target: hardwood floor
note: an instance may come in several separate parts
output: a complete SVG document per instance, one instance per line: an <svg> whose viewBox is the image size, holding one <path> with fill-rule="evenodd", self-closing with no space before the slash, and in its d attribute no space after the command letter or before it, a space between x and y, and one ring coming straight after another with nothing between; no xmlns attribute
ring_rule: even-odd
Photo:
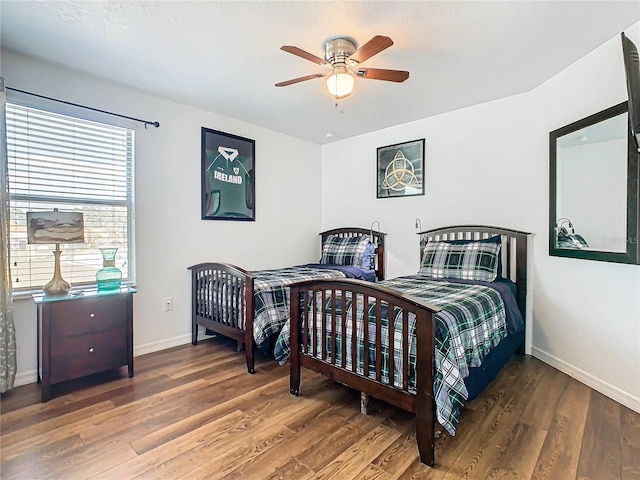
<svg viewBox="0 0 640 480"><path fill-rule="evenodd" d="M640 415L624 407L532 357L515 357L488 389L465 409L456 437L443 434L437 444L435 469L419 463L412 415L371 399L372 414L366 416L359 414L359 394L304 369L300 397L288 394L288 369L258 356L255 375L247 375L243 355L236 352L233 343L217 339L135 358L136 375L129 380L126 369L52 387L53 399L42 405L37 384L22 386L4 395L1 402L0 471L2 479L206 479L470 479L622 479L640 479Z"/></svg>

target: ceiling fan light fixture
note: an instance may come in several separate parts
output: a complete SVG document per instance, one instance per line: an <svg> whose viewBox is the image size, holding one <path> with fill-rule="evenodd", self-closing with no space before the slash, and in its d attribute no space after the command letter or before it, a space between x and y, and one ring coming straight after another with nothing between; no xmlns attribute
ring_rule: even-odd
<svg viewBox="0 0 640 480"><path fill-rule="evenodd" d="M324 59L294 46L285 45L281 46L281 50L310 61L325 68L325 72L308 75L281 82L275 84L276 87L282 87L318 78L326 78L326 83L329 93L337 100L345 98L353 92L356 76L362 79L371 79L401 83L408 79L409 71L362 67L361 63L393 45L393 41L389 37L381 35L376 35L363 45L358 47L354 39L350 37L338 36L329 38L323 43Z"/></svg>
<svg viewBox="0 0 640 480"><path fill-rule="evenodd" d="M353 76L348 73L334 73L328 77L326 82L329 93L337 99L345 98L351 94L353 90L355 81Z"/></svg>

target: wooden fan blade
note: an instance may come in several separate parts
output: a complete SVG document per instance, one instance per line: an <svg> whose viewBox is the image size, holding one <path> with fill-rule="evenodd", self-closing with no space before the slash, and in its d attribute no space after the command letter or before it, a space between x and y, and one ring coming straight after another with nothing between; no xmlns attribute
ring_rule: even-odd
<svg viewBox="0 0 640 480"><path fill-rule="evenodd" d="M297 47L293 46L281 46L281 50L311 61L320 65L325 65L326 61L323 59L301 49Z"/></svg>
<svg viewBox="0 0 640 480"><path fill-rule="evenodd" d="M405 81L409 76L409 71L391 70L387 69L367 68L359 68L356 72L356 76L364 78L382 80L396 82L400 83Z"/></svg>
<svg viewBox="0 0 640 480"><path fill-rule="evenodd" d="M308 76L301 77L281 82L275 84L276 87L281 87L286 86L305 81L326 76L326 73L317 73L319 74L306 75Z"/></svg>
<svg viewBox="0 0 640 480"><path fill-rule="evenodd" d="M374 37L365 44L356 50L349 58L349 60L354 60L359 63L361 63L394 44L393 41L388 37L379 35Z"/></svg>

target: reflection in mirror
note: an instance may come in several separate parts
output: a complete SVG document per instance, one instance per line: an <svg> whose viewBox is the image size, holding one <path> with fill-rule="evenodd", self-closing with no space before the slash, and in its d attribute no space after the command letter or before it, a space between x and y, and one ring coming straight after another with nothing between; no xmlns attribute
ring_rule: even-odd
<svg viewBox="0 0 640 480"><path fill-rule="evenodd" d="M581 249L588 249L589 245L581 234L575 232L573 225L569 219L565 217L559 218L556 223L556 248Z"/></svg>
<svg viewBox="0 0 640 480"><path fill-rule="evenodd" d="M549 255L634 264L639 263L638 253L638 154L630 132L626 101L617 105L558 129L550 133L550 180Z"/></svg>
<svg viewBox="0 0 640 480"><path fill-rule="evenodd" d="M599 251L626 252L627 158L628 113L623 113L558 137L556 147L556 197L557 233L556 248L589 249Z"/></svg>

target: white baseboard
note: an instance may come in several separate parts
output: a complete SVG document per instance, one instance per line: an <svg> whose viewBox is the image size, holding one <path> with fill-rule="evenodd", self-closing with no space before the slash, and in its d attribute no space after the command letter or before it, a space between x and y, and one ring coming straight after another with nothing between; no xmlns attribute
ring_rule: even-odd
<svg viewBox="0 0 640 480"><path fill-rule="evenodd" d="M148 344L134 346L134 357L163 350L174 347L186 344L191 342L191 333L163 340L162 341L147 343Z"/></svg>
<svg viewBox="0 0 640 480"><path fill-rule="evenodd" d="M532 346L532 356L533 356L581 382L608 397L633 410L640 413L640 398L629 393L570 364L537 347Z"/></svg>
<svg viewBox="0 0 640 480"><path fill-rule="evenodd" d="M35 369L29 371L20 373L17 374L14 381L14 387L16 387L37 382L37 374Z"/></svg>

